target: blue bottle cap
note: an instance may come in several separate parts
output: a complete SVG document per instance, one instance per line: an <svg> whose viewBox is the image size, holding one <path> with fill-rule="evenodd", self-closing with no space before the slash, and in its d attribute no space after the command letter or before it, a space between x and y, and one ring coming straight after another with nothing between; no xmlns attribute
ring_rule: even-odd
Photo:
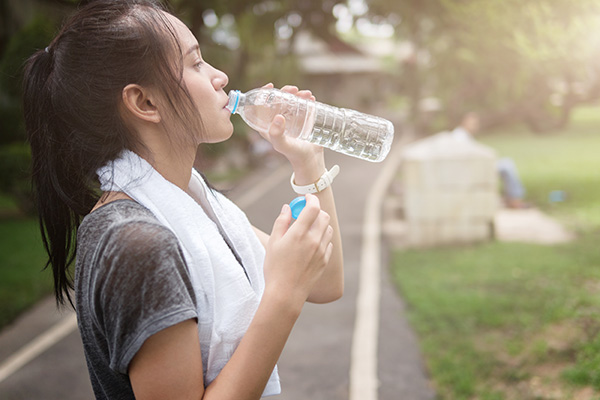
<svg viewBox="0 0 600 400"><path fill-rule="evenodd" d="M237 110L240 98L241 92L238 90L231 90L228 95L229 99L228 103L226 107L230 112L231 114L235 114Z"/></svg>
<svg viewBox="0 0 600 400"><path fill-rule="evenodd" d="M306 204L306 200L304 196L300 196L292 200L289 205L290 205L291 210L293 219L297 219L301 211L302 211Z"/></svg>

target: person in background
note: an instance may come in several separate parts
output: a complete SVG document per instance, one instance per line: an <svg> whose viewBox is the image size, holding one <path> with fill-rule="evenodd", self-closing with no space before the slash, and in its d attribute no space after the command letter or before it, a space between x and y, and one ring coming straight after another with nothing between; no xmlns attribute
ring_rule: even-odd
<svg viewBox="0 0 600 400"><path fill-rule="evenodd" d="M502 192L505 205L509 208L519 209L529 207L528 203L524 202L525 189L519 176L518 170L513 160L504 156L497 161L497 168L502 184ZM478 114L474 112L469 112L463 116L459 124L450 134L455 140L464 141L472 141L479 131L480 127L480 120Z"/></svg>
<svg viewBox="0 0 600 400"><path fill-rule="evenodd" d="M234 134L225 90L229 77L203 59L198 41L187 27L156 0L95 0L82 7L71 17L48 46L29 57L24 74L24 114L32 156L32 175L43 239L54 275L55 293L58 304L72 303L72 291L90 378L96 399L217 399L254 400L281 392L276 363L305 302L326 303L338 299L343 294L343 264L341 242L331 182L320 179L327 171L322 147L284 136L286 119L276 114L265 137L291 164L296 191L306 193L306 206L293 224L289 205L283 204L270 235L255 228L235 204L215 190L193 166L199 144L223 142ZM315 99L309 91L286 85L282 90L306 99ZM326 183L318 194L311 195L317 181Z"/></svg>

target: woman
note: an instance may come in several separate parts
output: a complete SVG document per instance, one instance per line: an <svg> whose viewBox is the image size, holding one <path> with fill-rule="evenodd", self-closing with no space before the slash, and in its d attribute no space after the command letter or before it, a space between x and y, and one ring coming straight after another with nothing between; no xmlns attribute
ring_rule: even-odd
<svg viewBox="0 0 600 400"><path fill-rule="evenodd" d="M222 195L213 191L192 167L198 144L228 140L233 131L224 90L228 76L203 61L197 41L183 23L154 3L140 0L97 1L81 9L71 18L47 48L33 55L26 66L24 111L33 160L33 177L43 237L53 271L58 304L71 303L70 288L74 288L79 326L95 396L104 399L172 399L185 398L222 399L255 399L280 392L276 362L305 301L321 303L337 300L343 293L343 267L341 242L331 187L306 197L306 207L293 225L289 207L284 204L269 236L250 225L243 213ZM296 186L310 185L326 172L322 148L283 136L285 117L277 115L265 137L291 162ZM282 89L304 98L312 98L312 93L290 86ZM74 277L69 267L77 254Z"/></svg>

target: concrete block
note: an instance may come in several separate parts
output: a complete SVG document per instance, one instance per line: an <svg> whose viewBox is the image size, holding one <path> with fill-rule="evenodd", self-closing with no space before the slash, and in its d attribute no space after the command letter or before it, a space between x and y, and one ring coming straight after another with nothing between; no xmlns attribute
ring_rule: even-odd
<svg viewBox="0 0 600 400"><path fill-rule="evenodd" d="M437 221L438 220L468 220L477 218L491 220L494 216L498 208L498 198L495 192L481 190L470 192L457 192L435 191L426 192L406 191L404 198L404 215L407 220Z"/></svg>
<svg viewBox="0 0 600 400"><path fill-rule="evenodd" d="M446 133L440 133L409 146L404 153L401 173L404 204L404 215L407 222L407 239L410 245L429 246L441 244L466 243L491 239L493 235L490 228L495 214L498 208L498 178L495 151L474 141L458 141Z"/></svg>
<svg viewBox="0 0 600 400"><path fill-rule="evenodd" d="M490 240L492 233L492 227L491 222L481 221L461 222L454 221L434 222L423 222L407 221L405 235L408 245L414 247L431 247L441 245L464 244L475 243Z"/></svg>

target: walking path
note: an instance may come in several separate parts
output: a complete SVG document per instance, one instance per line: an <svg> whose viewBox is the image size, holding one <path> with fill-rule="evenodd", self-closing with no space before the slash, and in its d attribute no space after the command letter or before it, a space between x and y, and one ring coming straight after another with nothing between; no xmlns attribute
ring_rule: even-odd
<svg viewBox="0 0 600 400"><path fill-rule="evenodd" d="M367 387L370 398L360 398L360 388L352 399L369 400L428 400L434 397L423 367L417 340L405 318L404 307L388 277L386 252L381 247L380 233L371 229L378 229L378 211L382 206L372 199L370 216L365 214L367 197L388 161L381 164L369 163L330 152L328 156L329 165L340 164L342 172L334 184L343 239L346 275L345 297L335 303L324 305L307 304L290 338L279 364L283 385L283 399L348 400L351 388ZM52 299L46 299L0 334L0 398L8 400L27 399L93 399L79 335L71 312L60 313L55 310ZM283 202L288 202L295 196L289 187L289 172L280 169L259 171L230 193L230 197L239 201L250 218L260 228L269 232ZM369 238L371 258L362 255L364 235ZM357 304L358 292L363 297ZM385 182L377 184L385 189ZM370 286L362 286L363 280Z"/></svg>
<svg viewBox="0 0 600 400"><path fill-rule="evenodd" d="M342 173L335 186L344 245L346 273L346 292L343 299L329 305L307 305L296 325L279 363L283 384L283 399L344 400L429 400L435 397L419 352L418 341L405 316L405 306L388 276L388 262L381 231L382 213L385 233L397 241L402 239L402 225L388 217L382 201L397 168L397 157L393 152L384 164L372 164L331 153L328 157L331 165L340 164ZM73 311L57 312L53 299L47 298L20 318L16 323L0 332L0 398L8 400L62 399L67 400L93 398ZM261 229L268 231L282 204L295 196L289 188L287 167L281 166L273 170L264 169L253 175L230 194ZM523 241L550 245L570 240L574 236L553 219L536 209L521 210L500 210L495 219L496 239L504 241Z"/></svg>

